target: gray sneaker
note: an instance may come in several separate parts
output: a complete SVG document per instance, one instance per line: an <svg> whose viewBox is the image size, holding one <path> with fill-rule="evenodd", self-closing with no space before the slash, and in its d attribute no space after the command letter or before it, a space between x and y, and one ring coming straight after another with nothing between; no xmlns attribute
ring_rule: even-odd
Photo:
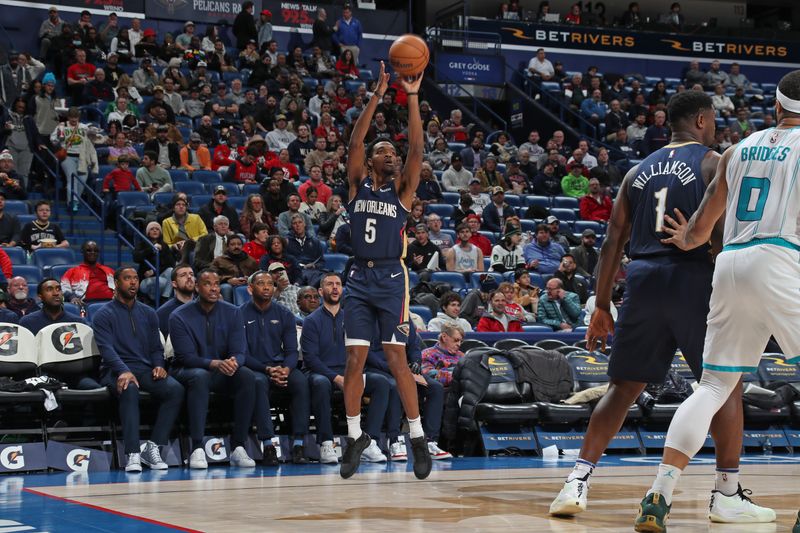
<svg viewBox="0 0 800 533"><path fill-rule="evenodd" d="M145 465L154 470L163 470L168 469L168 465L162 460L158 446L153 441L147 441L144 448L141 453L141 462Z"/></svg>
<svg viewBox="0 0 800 533"><path fill-rule="evenodd" d="M127 456L127 460L125 468L125 471L129 473L138 473L142 471L141 461L139 453L128 453Z"/></svg>

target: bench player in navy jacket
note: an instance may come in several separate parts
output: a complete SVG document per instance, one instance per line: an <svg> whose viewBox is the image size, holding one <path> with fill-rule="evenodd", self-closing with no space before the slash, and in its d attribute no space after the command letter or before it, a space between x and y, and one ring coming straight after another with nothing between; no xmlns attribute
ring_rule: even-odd
<svg viewBox="0 0 800 533"><path fill-rule="evenodd" d="M136 268L122 267L114 272L115 292L114 298L94 314L92 325L96 342L102 356L101 375L102 382L118 396L127 464L126 472L141 472L141 462L153 469L166 469L167 465L161 458L158 446L167 444L170 432L182 406L185 388L166 373L163 349L158 330L158 319L154 309L135 300L140 286ZM158 414L149 440L140 455L139 434L139 389L148 392L158 403Z"/></svg>
<svg viewBox="0 0 800 533"><path fill-rule="evenodd" d="M346 355L344 325L344 311L340 305L342 293L342 280L338 273L327 273L322 277L319 292L323 301L321 306L305 318L301 338L301 345L304 358L304 367L308 376L311 393L312 408L317 424L321 463L334 463L338 461L333 448L333 433L331 421L331 401L334 385L343 389ZM377 443L387 408L391 386L388 377L377 373L365 372L364 391L370 398L365 430L371 438L371 443L362 454L362 459L371 462L385 462L386 458Z"/></svg>
<svg viewBox="0 0 800 533"><path fill-rule="evenodd" d="M432 459L451 459L452 455L439 447L437 443L441 427L444 405L444 386L438 381L421 374L421 340L414 325L411 320L406 352L407 359L417 385L418 394L424 398L422 422L427 440L428 452ZM391 391L386 416L386 429L389 440L389 448L391 461L404 461L408 459L405 444L399 441L402 411L402 404L379 338L375 338L370 348L366 365L369 374L384 375L391 383Z"/></svg>
<svg viewBox="0 0 800 533"><path fill-rule="evenodd" d="M273 279L269 272L257 271L248 278L251 300L240 308L245 325L246 343L245 365L255 375L256 397L255 415L259 439L266 440L274 435L270 414L269 401L270 390L287 390L291 400L290 406L292 422L293 443L292 448L292 463L305 464L304 438L309 429L310 395L306 378L298 368L297 334L294 315L284 306L272 300L274 289ZM265 441L265 463L272 464L271 450Z"/></svg>
<svg viewBox="0 0 800 533"><path fill-rule="evenodd" d="M220 277L214 270L203 270L198 274L196 286L198 297L195 301L185 304L172 313L169 320L170 336L175 354L173 375L187 388L187 402L192 450L189 461L190 468L208 468L203 443L210 391L219 392L233 396L234 426L231 441L232 452L230 458L232 466L251 467L256 465L243 448L253 414L255 395L255 379L252 371L244 366L246 347L244 328L240 309L220 299Z"/></svg>

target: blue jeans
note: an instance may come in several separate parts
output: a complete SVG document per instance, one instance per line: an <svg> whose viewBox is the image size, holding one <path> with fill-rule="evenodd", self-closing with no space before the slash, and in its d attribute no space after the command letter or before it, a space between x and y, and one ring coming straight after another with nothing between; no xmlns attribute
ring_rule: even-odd
<svg viewBox="0 0 800 533"><path fill-rule="evenodd" d="M150 440L159 445L164 445L168 443L169 435L180 412L184 396L184 387L172 377L168 376L164 379L156 380L152 379L152 370L133 372L140 386L131 383L122 393L117 392L116 382L117 376L109 372L103 375L103 382L118 399L119 411L126 454L133 453L139 453L140 429L140 401L139 390L149 392L158 403L158 410L156 420L152 430Z"/></svg>
<svg viewBox="0 0 800 533"><path fill-rule="evenodd" d="M366 433L374 439L379 437L384 418L387 414L387 408L389 403L391 384L384 374L368 371L366 375L364 394L370 398L370 402L367 414L365 426ZM333 434L331 418L331 401L334 385L327 377L311 372L307 375L311 391L312 410L314 414L317 426L317 442L321 443L333 439Z"/></svg>
<svg viewBox="0 0 800 533"><path fill-rule="evenodd" d="M441 383L424 375L427 386L417 385L418 394L425 399L421 407L423 429L427 438L438 441L443 416L444 402L444 388ZM374 371L385 376L390 380L392 385L386 418L387 434L391 442L399 437L402 414L402 404L396 386L396 382L392 376L383 372Z"/></svg>
<svg viewBox="0 0 800 533"><path fill-rule="evenodd" d="M226 376L222 373L201 368L186 368L180 367L173 370L174 377L183 384L187 391L187 405L189 417L189 426L193 450L202 446L208 411L209 396L211 391L225 394L233 397L234 421L233 432L231 436L231 449L244 445L253 415L255 400L255 375L248 367L239 367L233 376Z"/></svg>
<svg viewBox="0 0 800 533"><path fill-rule="evenodd" d="M164 270L158 278L159 282L158 287L160 294L162 303L171 296L172 291L171 278L173 268L171 267ZM149 297L154 302L156 298L156 276L147 278L143 278L140 283L140 291Z"/></svg>
<svg viewBox="0 0 800 533"><path fill-rule="evenodd" d="M79 197L81 196L84 190L84 183L88 178L88 173L78 173L79 157L71 157L67 156L60 164L65 175L67 190L67 201L69 206L73 201L77 201L77 198L72 198L73 184L72 176L75 175L79 177L83 182L77 179L74 180L74 186L75 194Z"/></svg>

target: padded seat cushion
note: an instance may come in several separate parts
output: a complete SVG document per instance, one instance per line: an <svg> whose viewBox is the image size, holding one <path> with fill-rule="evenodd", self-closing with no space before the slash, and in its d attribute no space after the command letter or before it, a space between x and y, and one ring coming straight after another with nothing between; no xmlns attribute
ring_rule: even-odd
<svg viewBox="0 0 800 533"><path fill-rule="evenodd" d="M538 405L534 403L510 404L481 403L477 405L475 415L476 419L480 421L500 423L517 423L532 422L538 419L539 411Z"/></svg>
<svg viewBox="0 0 800 533"><path fill-rule="evenodd" d="M541 422L560 424L571 424L586 420L591 416L591 408L586 404L580 404L572 405L542 402L537 402L539 409L539 418Z"/></svg>

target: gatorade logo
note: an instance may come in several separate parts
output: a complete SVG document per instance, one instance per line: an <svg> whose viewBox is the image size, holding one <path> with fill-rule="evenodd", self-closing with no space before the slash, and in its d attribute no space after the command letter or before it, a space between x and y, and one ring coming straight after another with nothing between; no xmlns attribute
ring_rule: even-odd
<svg viewBox="0 0 800 533"><path fill-rule="evenodd" d="M17 354L18 348L18 326L0 326L0 356L12 356Z"/></svg>
<svg viewBox="0 0 800 533"><path fill-rule="evenodd" d="M87 472L90 461L91 450L83 449L74 449L67 454L66 463L68 468L76 472Z"/></svg>
<svg viewBox="0 0 800 533"><path fill-rule="evenodd" d="M54 330L51 335L51 341L54 347L60 352L66 355L72 355L83 351L82 341L78 335L77 327L73 324L68 324Z"/></svg>
<svg viewBox="0 0 800 533"><path fill-rule="evenodd" d="M207 455L210 459L217 460L223 460L227 458L227 454L223 440L218 438L212 438L207 441L204 448Z"/></svg>
<svg viewBox="0 0 800 533"><path fill-rule="evenodd" d="M25 464L22 446L10 446L3 449L0 453L0 464L7 469L12 470L17 470L23 468Z"/></svg>

